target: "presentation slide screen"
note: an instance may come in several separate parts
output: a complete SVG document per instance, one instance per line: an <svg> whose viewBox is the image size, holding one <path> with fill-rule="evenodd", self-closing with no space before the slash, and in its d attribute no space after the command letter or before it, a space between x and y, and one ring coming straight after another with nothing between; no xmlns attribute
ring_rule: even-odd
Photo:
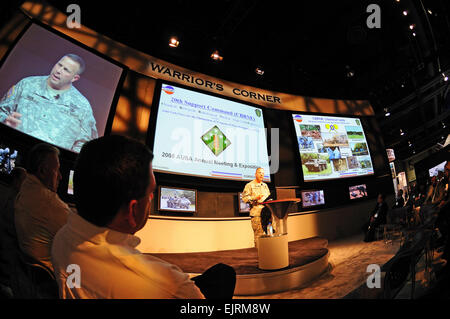
<svg viewBox="0 0 450 319"><path fill-rule="evenodd" d="M304 208L313 206L324 205L325 203L324 194L323 190L309 190L307 191L303 191L301 192L302 200L302 207Z"/></svg>
<svg viewBox="0 0 450 319"><path fill-rule="evenodd" d="M85 142L103 135L106 129L115 94L123 72L124 68L87 50L80 46L37 24L31 24L10 52L0 68L0 123L7 125L21 132L59 147L78 153Z"/></svg>
<svg viewBox="0 0 450 319"><path fill-rule="evenodd" d="M349 187L349 191L350 199L354 199L366 197L368 196L367 192L367 188L365 184L360 184L362 185L357 185Z"/></svg>
<svg viewBox="0 0 450 319"><path fill-rule="evenodd" d="M446 161L445 161L430 169L429 170L429 175L430 177L437 176L439 172L439 171L444 172L445 168Z"/></svg>
<svg viewBox="0 0 450 319"><path fill-rule="evenodd" d="M162 211L187 212L193 213L196 212L197 202L197 191L194 189L187 189L159 186L159 210Z"/></svg>
<svg viewBox="0 0 450 319"><path fill-rule="evenodd" d="M262 167L265 173L264 181L270 182L270 173L263 113L261 109L237 102L163 83L161 89L155 131L153 152L154 154L153 169L158 172L179 174L210 178L247 181L255 178L255 172L258 167Z"/></svg>
<svg viewBox="0 0 450 319"><path fill-rule="evenodd" d="M314 115L293 114L293 121L295 128L301 160L303 174L305 182L312 181L344 178L351 177L374 174L374 171L369 151L369 149L360 120L356 118L350 118Z"/></svg>

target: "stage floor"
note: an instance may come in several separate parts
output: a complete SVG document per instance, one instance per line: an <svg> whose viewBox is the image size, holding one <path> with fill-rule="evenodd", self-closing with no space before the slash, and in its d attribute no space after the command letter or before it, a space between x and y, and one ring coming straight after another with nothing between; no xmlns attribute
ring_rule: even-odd
<svg viewBox="0 0 450 319"><path fill-rule="evenodd" d="M365 283L368 277L367 266L371 264L377 264L381 266L394 256L399 248L399 243L387 244L381 241L367 243L363 241L363 233L328 243L326 239L316 237L289 243L290 265L288 269L307 264L319 259L328 253L329 270L309 283L281 292L240 296L236 295L234 299L341 299ZM257 264L257 253L255 248L202 253L172 254L152 254L152 255L177 265L184 271L188 273L201 273L215 264L220 262L228 264L234 267L238 275L277 273L258 269ZM303 248L307 248L308 253L304 250L299 253Z"/></svg>
<svg viewBox="0 0 450 319"><path fill-rule="evenodd" d="M367 243L363 241L363 233L335 241L329 243L328 248L330 252L329 262L330 264L330 270L319 277L310 284L278 293L248 296L235 296L234 299L338 299L343 298L366 282L368 277L367 266L371 264L377 264L381 266L393 257L399 248L399 243L387 244L381 241Z"/></svg>
<svg viewBox="0 0 450 319"><path fill-rule="evenodd" d="M235 270L237 275L246 275L270 273L275 271L262 270L258 268L258 257L256 248L242 249L221 251L209 252L187 253L166 253L150 254L178 266L186 273L200 274L210 267L218 263L223 263L232 266ZM323 238L315 237L307 239L289 242L288 246L289 250L289 267L283 268L283 270L291 269L309 264L327 255L328 253L328 240Z"/></svg>

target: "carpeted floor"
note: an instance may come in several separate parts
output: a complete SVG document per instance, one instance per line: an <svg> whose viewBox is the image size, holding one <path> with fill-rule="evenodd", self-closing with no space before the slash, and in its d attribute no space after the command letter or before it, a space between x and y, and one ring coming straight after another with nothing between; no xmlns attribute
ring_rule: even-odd
<svg viewBox="0 0 450 319"><path fill-rule="evenodd" d="M288 291L275 294L271 294L260 296L235 296L235 299L336 299L340 299L352 292L366 282L370 273L367 272L367 266L371 264L377 264L381 266L394 256L399 248L399 243L386 244L382 241L367 243L363 241L363 234L358 235L329 243L328 248L330 252L329 262L330 264L330 271L305 287L301 287Z"/></svg>
<svg viewBox="0 0 450 319"><path fill-rule="evenodd" d="M255 248L243 249L211 252L166 254L168 253L151 254L155 256L178 266L186 273L202 273L210 267L218 263L223 263L232 266L235 270L237 275L242 275L264 273L268 272L258 268L258 256ZM324 256L328 253L328 240L323 238L315 237L289 243L289 267L285 269L298 267L314 261Z"/></svg>

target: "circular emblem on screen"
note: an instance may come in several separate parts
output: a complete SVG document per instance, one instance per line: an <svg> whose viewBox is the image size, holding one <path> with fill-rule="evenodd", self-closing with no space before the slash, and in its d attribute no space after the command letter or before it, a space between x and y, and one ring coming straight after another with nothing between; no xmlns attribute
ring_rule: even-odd
<svg viewBox="0 0 450 319"><path fill-rule="evenodd" d="M333 125L326 124L325 126L326 128L327 129L331 131L334 131L338 129L338 125L335 124Z"/></svg>
<svg viewBox="0 0 450 319"><path fill-rule="evenodd" d="M166 85L162 87L162 91L166 92L165 93L170 95L174 93L174 88L172 86Z"/></svg>
<svg viewBox="0 0 450 319"><path fill-rule="evenodd" d="M294 120L300 123L301 121L302 123L302 116L300 115L294 115Z"/></svg>

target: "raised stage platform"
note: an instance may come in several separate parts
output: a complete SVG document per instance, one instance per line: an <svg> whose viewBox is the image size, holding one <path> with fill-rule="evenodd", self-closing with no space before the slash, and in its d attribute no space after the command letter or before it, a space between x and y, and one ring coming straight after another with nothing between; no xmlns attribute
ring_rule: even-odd
<svg viewBox="0 0 450 319"><path fill-rule="evenodd" d="M165 253L151 254L155 256L178 266L185 272L191 274L192 276L200 274L210 267L218 263L223 263L232 266L235 270L237 275L236 282L235 295L238 296L260 295L285 291L298 287L313 281L324 273L329 269L328 260L329 256L328 243L328 239L316 237L289 242L288 246L289 252L289 266L283 269L271 271L258 269L258 257L256 248L252 248L211 252L185 253Z"/></svg>

